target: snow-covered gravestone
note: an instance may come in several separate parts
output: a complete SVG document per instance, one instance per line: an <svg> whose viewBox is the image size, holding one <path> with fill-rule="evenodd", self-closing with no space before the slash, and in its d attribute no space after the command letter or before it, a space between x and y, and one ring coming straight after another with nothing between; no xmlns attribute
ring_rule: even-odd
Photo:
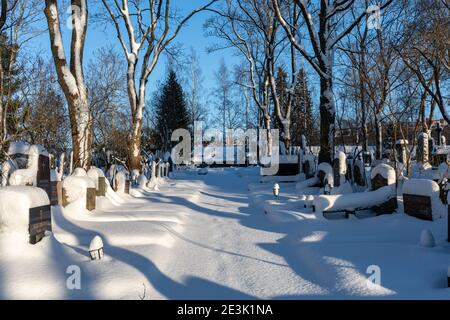
<svg viewBox="0 0 450 320"><path fill-rule="evenodd" d="M334 186L333 169L329 163L323 162L319 164L317 172L317 177L319 181L319 187L324 188L328 186L328 188L333 188Z"/></svg>
<svg viewBox="0 0 450 320"><path fill-rule="evenodd" d="M420 164L425 164L429 162L429 151L428 147L429 137L427 133L425 132L421 132L418 137L417 140L416 158L417 162L422 163Z"/></svg>
<svg viewBox="0 0 450 320"><path fill-rule="evenodd" d="M424 220L430 220L430 221L438 219L445 215L445 205L441 202L439 192L440 194L439 186L435 181L424 179L408 179L403 186L403 196L404 212L409 215Z"/></svg>
<svg viewBox="0 0 450 320"><path fill-rule="evenodd" d="M353 166L353 180L356 185L361 186L366 186L366 182L364 176L365 169L364 168L364 164L362 160L360 159L356 159Z"/></svg>
<svg viewBox="0 0 450 320"><path fill-rule="evenodd" d="M51 220L51 210L49 198L45 191L39 188L28 186L8 186L0 189L0 234L13 234L18 236L31 244L35 244L41 240L45 235L45 231L51 231L52 227Z"/></svg>
<svg viewBox="0 0 450 320"><path fill-rule="evenodd" d="M303 156L302 171L304 174L306 179L308 179L314 177L315 173L314 169L315 167L315 158L313 154L306 154Z"/></svg>
<svg viewBox="0 0 450 320"><path fill-rule="evenodd" d="M396 185L396 173L393 167L387 164L380 164L371 170L371 190L374 191L384 187L391 186L393 191L390 197L384 202L371 209L380 214L393 213L397 207L397 201L395 183Z"/></svg>
<svg viewBox="0 0 450 320"><path fill-rule="evenodd" d="M406 164L407 160L407 149L408 141L404 139L401 139L396 141L396 146L395 144L397 156L398 157L398 161L404 164Z"/></svg>
<svg viewBox="0 0 450 320"><path fill-rule="evenodd" d="M90 211L94 210L96 206L96 183L89 177L84 169L80 168L76 168L71 176L67 177L63 180L63 206L65 207L74 203L74 205L78 206L78 209L86 209Z"/></svg>
<svg viewBox="0 0 450 320"><path fill-rule="evenodd" d="M346 179L347 166L345 153L341 151L340 151L336 153L335 158L333 161L334 181L334 185L335 187L339 187L340 185L345 183Z"/></svg>
<svg viewBox="0 0 450 320"><path fill-rule="evenodd" d="M96 186L96 194L98 197L102 197L106 195L106 191L107 187L106 178L104 172L99 168L93 166L92 165L90 169L87 173L87 176L92 179Z"/></svg>

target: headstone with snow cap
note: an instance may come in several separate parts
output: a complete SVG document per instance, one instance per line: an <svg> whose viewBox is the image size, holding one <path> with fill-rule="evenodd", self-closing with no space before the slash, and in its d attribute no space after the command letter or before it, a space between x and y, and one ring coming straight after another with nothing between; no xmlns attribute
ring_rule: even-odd
<svg viewBox="0 0 450 320"><path fill-rule="evenodd" d="M357 186L366 186L366 182L364 176L364 165L362 161L363 160L357 159L354 164L353 169L353 179Z"/></svg>
<svg viewBox="0 0 450 320"><path fill-rule="evenodd" d="M434 181L426 179L408 179L403 186L403 194L404 212L407 214L423 220L435 220L441 218L445 213L445 207L442 203L439 197L439 185Z"/></svg>
<svg viewBox="0 0 450 320"><path fill-rule="evenodd" d="M371 188L373 192L381 188L386 187L391 187L393 192L391 197L384 202L372 208L377 214L389 214L394 212L397 207L397 201L395 183L396 185L396 173L393 167L387 164L381 164L372 169L371 176Z"/></svg>
<svg viewBox="0 0 450 320"><path fill-rule="evenodd" d="M319 181L319 186L324 188L327 184L331 187L335 186L334 185L333 176L333 169L329 163L323 162L319 164L317 172L317 177Z"/></svg>

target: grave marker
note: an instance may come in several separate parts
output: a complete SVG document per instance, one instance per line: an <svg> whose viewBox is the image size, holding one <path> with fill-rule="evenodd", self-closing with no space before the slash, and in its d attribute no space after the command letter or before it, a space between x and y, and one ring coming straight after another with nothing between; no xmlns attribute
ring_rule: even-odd
<svg viewBox="0 0 450 320"><path fill-rule="evenodd" d="M45 231L52 231L51 218L51 206L49 205L39 207L31 208L29 210L29 243L34 244L38 243L45 235Z"/></svg>

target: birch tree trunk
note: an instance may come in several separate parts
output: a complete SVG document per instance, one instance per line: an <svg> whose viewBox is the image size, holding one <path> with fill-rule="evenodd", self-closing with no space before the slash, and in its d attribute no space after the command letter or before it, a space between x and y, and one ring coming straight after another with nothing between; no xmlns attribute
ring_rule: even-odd
<svg viewBox="0 0 450 320"><path fill-rule="evenodd" d="M45 14L47 19L52 53L58 77L58 81L67 100L71 125L72 144L74 159L74 166L86 169L90 167L92 136L91 114L89 109L87 88L85 83L83 71L83 56L88 17L87 0L71 0L72 10L73 28L72 32L70 54L70 65L68 64L63 43L57 0L45 0Z"/></svg>

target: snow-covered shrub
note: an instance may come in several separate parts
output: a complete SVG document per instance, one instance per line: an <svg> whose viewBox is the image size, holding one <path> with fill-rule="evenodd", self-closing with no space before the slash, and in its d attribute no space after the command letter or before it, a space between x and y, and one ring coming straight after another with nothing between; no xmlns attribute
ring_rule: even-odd
<svg viewBox="0 0 450 320"><path fill-rule="evenodd" d="M429 229L426 229L422 231L420 236L420 240L419 244L424 247L435 247L436 245L435 239L432 233Z"/></svg>
<svg viewBox="0 0 450 320"><path fill-rule="evenodd" d="M12 233L19 234L25 238L28 238L29 213L29 209L42 206L49 205L50 203L47 193L42 189L34 187L22 186L8 186L0 189L0 233Z"/></svg>

